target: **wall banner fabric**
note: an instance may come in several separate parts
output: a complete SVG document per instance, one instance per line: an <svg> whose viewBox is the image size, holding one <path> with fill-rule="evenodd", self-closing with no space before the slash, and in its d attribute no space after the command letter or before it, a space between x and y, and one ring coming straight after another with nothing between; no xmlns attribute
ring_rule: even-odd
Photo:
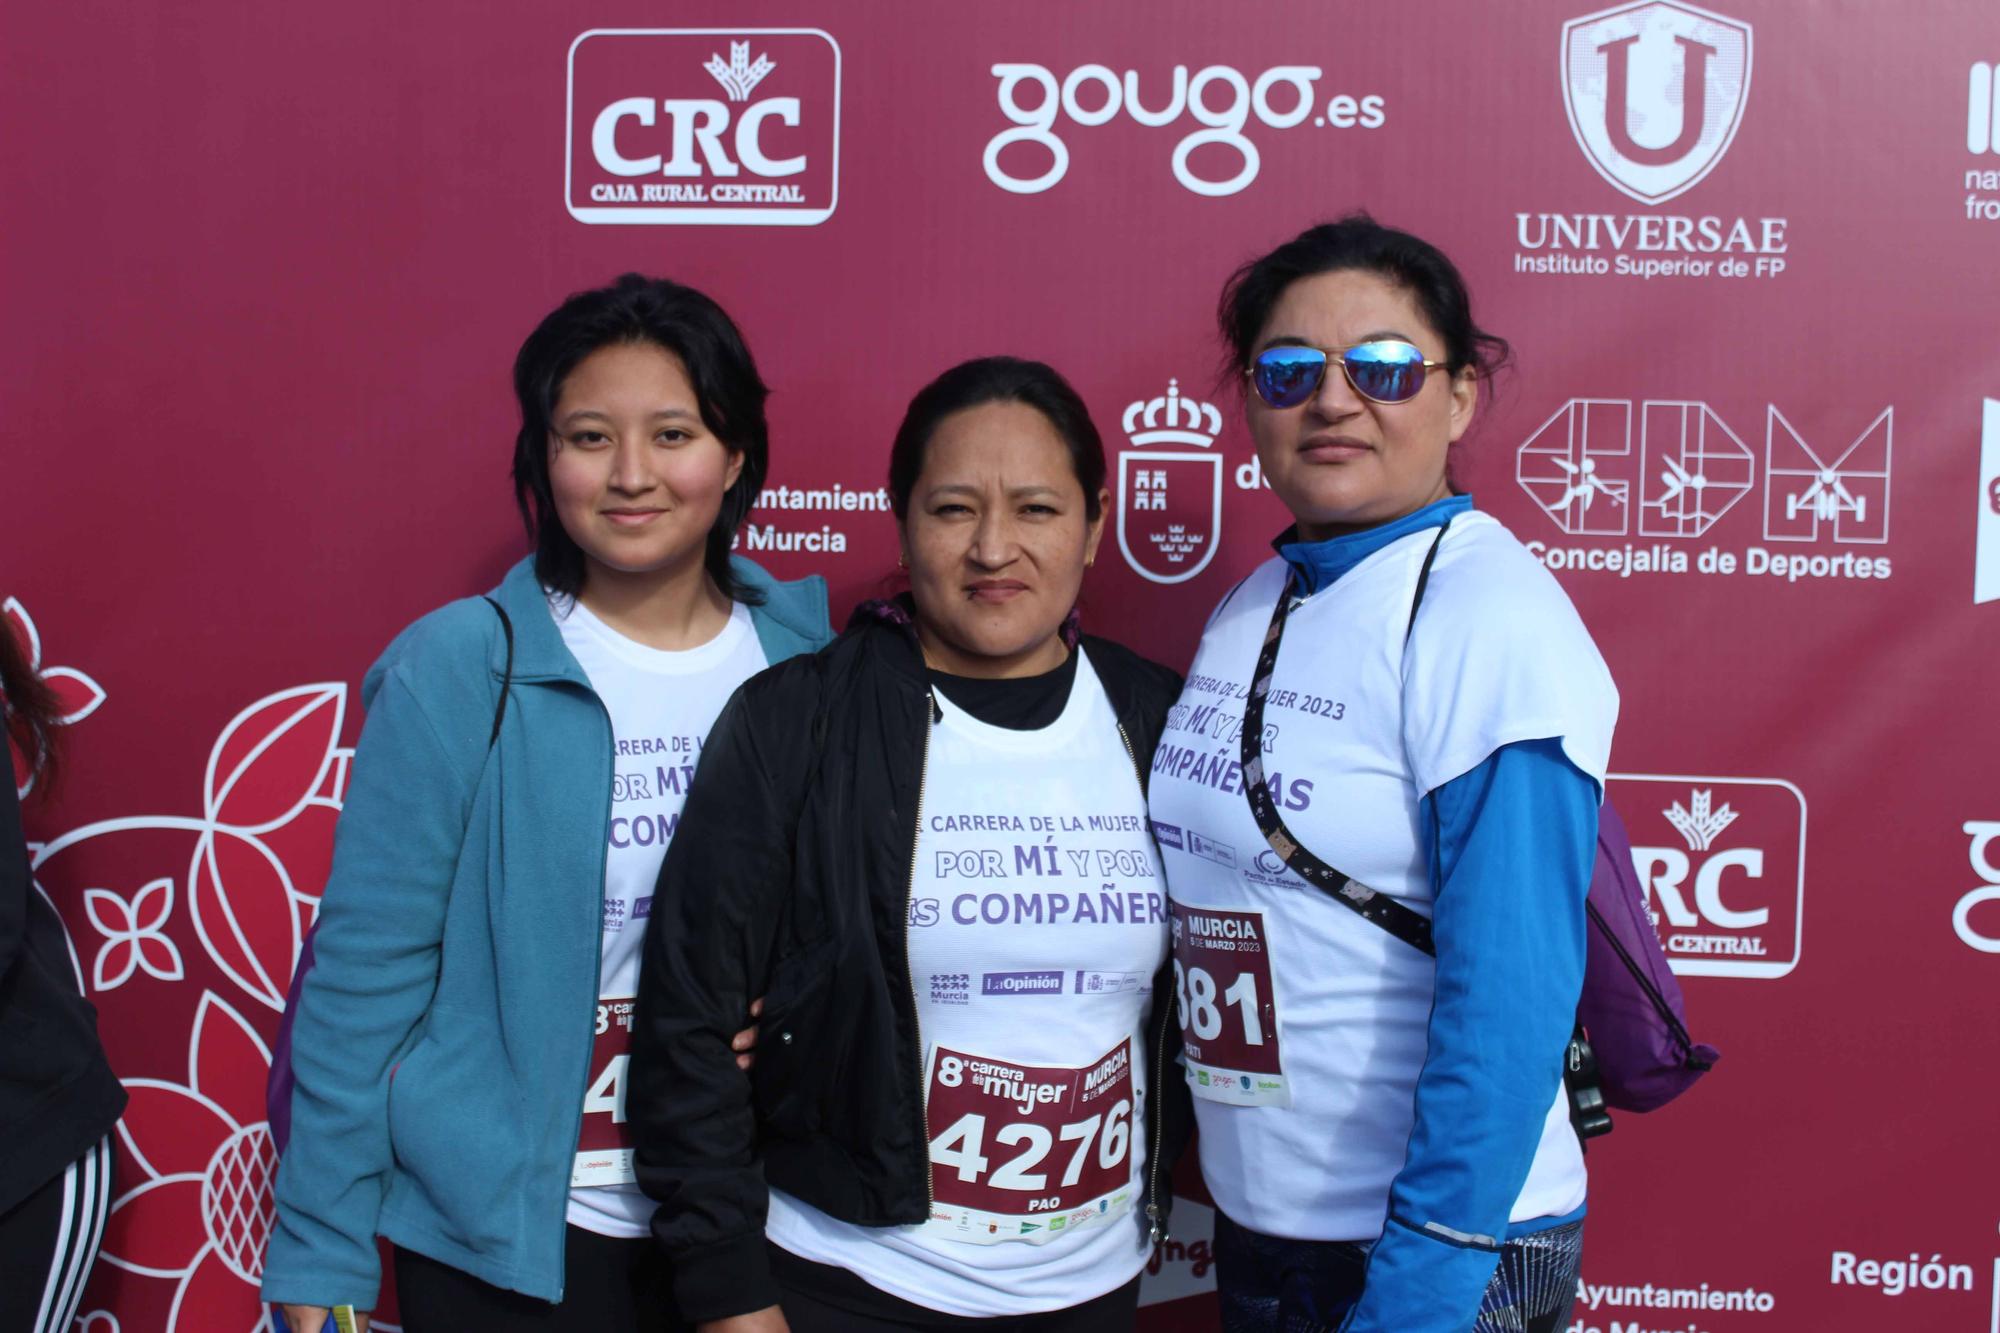
<svg viewBox="0 0 2000 1333"><path fill-rule="evenodd" d="M65 920L77 974L129 1093L105 1252L80 1308L82 1333L249 1333L269 1325L257 1298L276 1159L262 1091L289 977L323 885L361 719L360 676L398 629L447 599L486 590L524 549L510 491L513 352L563 295L638 269L701 286L738 318L771 385L772 471L738 547L780 575L826 574L838 619L893 576L897 545L883 485L889 439L912 392L956 360L999 351L1047 359L1079 386L1106 440L1114 511L1082 607L1086 624L1184 669L1208 612L1286 523L1248 441L1238 378L1222 373L1213 310L1230 271L1311 223L1363 207L1444 247L1515 354L1458 450L1454 476L1560 580L1604 652L1623 696L1609 786L1697 1031L1727 1057L1686 1099L1594 1142L1578 1333L2000 1332L2000 1078L1990 1028L2000 969L2000 704L1992 665L2000 656L2000 17L1985 3L1540 0L1505 6L1110 4L755 3L229 6L18 6L6 26L3 300L12 324L0 382L9 417L0 575L6 622L70 710L65 781L26 804L34 879ZM1212 1212L1191 1162L1173 1234L1148 1269L1145 1329L1215 1328Z"/></svg>

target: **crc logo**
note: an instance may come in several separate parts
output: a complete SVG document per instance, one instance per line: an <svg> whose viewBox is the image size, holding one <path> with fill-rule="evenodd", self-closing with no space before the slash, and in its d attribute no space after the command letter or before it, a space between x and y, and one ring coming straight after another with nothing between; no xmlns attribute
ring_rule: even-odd
<svg viewBox="0 0 2000 1333"><path fill-rule="evenodd" d="M1633 504L1633 401L1573 398L1556 411L1517 450L1517 483L1564 533L1622 537L1631 532L1635 508L1639 535L1687 539L1703 536L1754 487L1757 456L1710 406L1701 401L1649 400L1639 403L1638 496ZM1774 405L1766 405L1764 539L1774 541L1811 541L1824 538L1847 544L1879 544L1887 542L1894 409L1886 408L1841 451L1823 451L1810 444Z"/></svg>
<svg viewBox="0 0 2000 1333"><path fill-rule="evenodd" d="M1587 15L1564 24L1561 53L1564 98L1572 131L1591 164L1614 188L1647 205L1659 204L1692 188L1720 162L1740 125L1750 83L1752 40L1751 25L1672 0L1648 0Z"/></svg>
<svg viewBox="0 0 2000 1333"><path fill-rule="evenodd" d="M1974 602L1978 604L2000 599L2000 400L1984 399L1982 408L1981 463L1977 504Z"/></svg>
<svg viewBox="0 0 2000 1333"><path fill-rule="evenodd" d="M1325 72L1318 66L1278 66L1266 70L1253 81L1233 67L1212 64L1190 76L1186 65L1175 65L1165 94L1150 83L1142 93L1138 71L1118 72L1098 63L1080 66L1060 80L1046 65L1004 62L993 66L999 110L1014 127L997 133L986 145L982 160L987 177L1002 189L1019 194L1041 193L1055 186L1069 170L1069 149L1055 129L1063 114L1077 127L1105 126L1123 112L1140 125L1162 128L1188 115L1200 126L1178 141L1171 158L1171 170L1182 187L1209 198L1237 194L1255 180L1261 168L1261 152L1244 131L1252 115L1265 126L1285 130L1310 120L1315 128L1378 129L1387 121L1383 96L1335 94L1321 106L1316 84ZM1037 176L1018 176L1007 171L1000 162L1003 150L1014 144L1035 144L1049 154L1049 166ZM1196 173L1190 160L1196 149L1215 144L1234 154L1235 173L1219 179ZM1032 84L1040 91L1033 106L1021 105L1021 85Z"/></svg>
<svg viewBox="0 0 2000 1333"><path fill-rule="evenodd" d="M1119 455L1116 527L1119 548L1129 566L1144 578L1159 584L1177 584L1194 578L1213 560L1220 539L1223 468L1221 455L1166 446L1187 445L1210 450L1223 425L1216 406L1180 396L1177 380L1170 379L1167 394L1129 404L1121 421L1132 446Z"/></svg>
<svg viewBox="0 0 2000 1333"><path fill-rule="evenodd" d="M1802 943L1806 802L1798 788L1780 779L1629 775L1611 775L1617 806L1628 818L1635 868L1674 972L1683 975L1773 978L1787 975L1798 963Z"/></svg>
<svg viewBox="0 0 2000 1333"><path fill-rule="evenodd" d="M596 29L582 34L570 45L565 203L573 218L592 224L723 224L812 225L826 220L837 205L841 51L829 33L816 29Z"/></svg>
<svg viewBox="0 0 2000 1333"><path fill-rule="evenodd" d="M1963 832L1970 837L1969 858L1973 871L1983 882L1959 899L1952 914L1953 927L1959 938L1969 947L1985 953L2000 953L2000 934L1983 934L1974 928L1972 913L1976 907L2000 901L2000 866L1994 862L1995 841L2000 838L2000 821L1968 821L1963 826ZM1990 907L1985 919L1990 930L1997 927Z"/></svg>

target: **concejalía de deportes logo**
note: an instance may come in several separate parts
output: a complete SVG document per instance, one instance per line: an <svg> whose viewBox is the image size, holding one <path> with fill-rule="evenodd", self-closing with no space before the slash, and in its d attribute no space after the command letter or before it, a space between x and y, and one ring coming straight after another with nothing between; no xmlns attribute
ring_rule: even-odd
<svg viewBox="0 0 2000 1333"><path fill-rule="evenodd" d="M581 34L570 46L565 174L566 205L573 218L590 224L809 225L825 221L837 205L841 54L835 38L820 29L595 29Z"/></svg>
<svg viewBox="0 0 2000 1333"><path fill-rule="evenodd" d="M1568 542L1529 536L1527 549L1550 570L1635 576L1654 574L1763 577L1787 583L1889 579L1894 569L1888 553L1895 412L1891 406L1833 427L1797 424L1773 403L1765 405L1762 450L1754 450L1723 415L1701 400L1578 398L1566 401L1517 448L1516 482ZM1761 544L1725 545L1720 538L1760 521Z"/></svg>

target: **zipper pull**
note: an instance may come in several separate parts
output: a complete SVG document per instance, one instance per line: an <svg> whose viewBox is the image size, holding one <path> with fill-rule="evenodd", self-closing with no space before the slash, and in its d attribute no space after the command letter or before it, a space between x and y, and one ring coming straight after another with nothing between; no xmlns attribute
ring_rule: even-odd
<svg viewBox="0 0 2000 1333"><path fill-rule="evenodd" d="M1150 1221L1149 1232L1149 1243L1155 1246L1159 1245L1167 1238L1166 1233L1160 1222L1160 1210L1157 1202L1149 1202L1146 1207L1146 1214Z"/></svg>

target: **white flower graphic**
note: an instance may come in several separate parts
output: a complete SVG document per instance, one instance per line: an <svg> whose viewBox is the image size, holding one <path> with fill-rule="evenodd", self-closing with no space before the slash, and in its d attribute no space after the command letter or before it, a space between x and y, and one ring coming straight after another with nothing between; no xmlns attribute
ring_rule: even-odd
<svg viewBox="0 0 2000 1333"><path fill-rule="evenodd" d="M93 971L92 988L100 992L118 988L138 970L162 981L178 981L186 974L178 946L163 933L175 900L172 879L159 878L142 887L129 903L111 890L93 887L84 891L85 910L92 923L107 940L97 956Z"/></svg>
<svg viewBox="0 0 2000 1333"><path fill-rule="evenodd" d="M13 632L22 643L31 668L55 693L62 702L65 710L58 720L60 725L73 725L91 715L106 700L106 692L96 681L82 672L67 666L43 667L40 633L19 599L9 596L0 606L0 632ZM34 787L33 776L28 772L26 758L10 743L18 798L24 799Z"/></svg>

